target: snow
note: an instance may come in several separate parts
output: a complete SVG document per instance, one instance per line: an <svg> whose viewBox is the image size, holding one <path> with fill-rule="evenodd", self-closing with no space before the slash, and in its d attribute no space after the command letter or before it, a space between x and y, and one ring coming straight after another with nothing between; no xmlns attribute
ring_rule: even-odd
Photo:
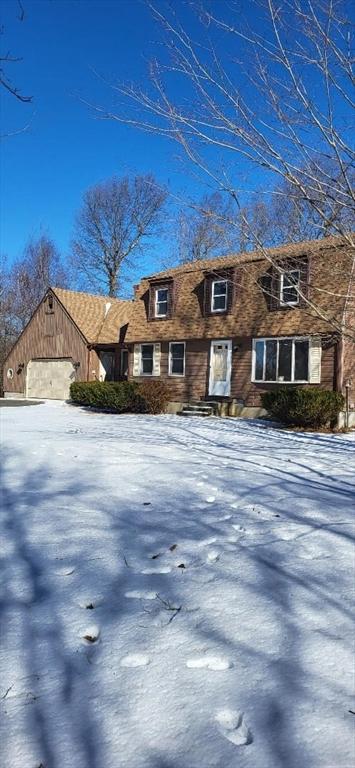
<svg viewBox="0 0 355 768"><path fill-rule="evenodd" d="M61 403L47 402L39 406L2 409L2 501L1 562L3 573L0 697L1 761L12 768L304 768L350 768L354 763L352 682L353 642L351 615L354 570L353 545L355 435L302 434L282 431L259 422L210 418L202 420L165 416L92 414Z"/></svg>

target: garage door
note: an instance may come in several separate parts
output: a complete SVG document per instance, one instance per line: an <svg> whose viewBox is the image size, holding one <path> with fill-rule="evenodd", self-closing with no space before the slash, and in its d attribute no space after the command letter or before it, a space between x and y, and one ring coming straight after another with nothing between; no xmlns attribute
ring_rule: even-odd
<svg viewBox="0 0 355 768"><path fill-rule="evenodd" d="M54 399L69 399L69 386L75 379L75 370L72 361L67 359L47 359L43 360L34 360L29 362L27 368L27 381L26 396L29 398Z"/></svg>

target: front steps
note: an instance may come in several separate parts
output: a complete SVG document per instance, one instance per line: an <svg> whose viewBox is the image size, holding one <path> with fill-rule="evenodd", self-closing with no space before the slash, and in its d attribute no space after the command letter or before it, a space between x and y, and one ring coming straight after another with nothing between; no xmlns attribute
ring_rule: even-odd
<svg viewBox="0 0 355 768"><path fill-rule="evenodd" d="M198 402L189 404L183 407L183 409L177 415L188 417L207 417L215 415L217 411L217 406L218 404L212 401L200 401Z"/></svg>

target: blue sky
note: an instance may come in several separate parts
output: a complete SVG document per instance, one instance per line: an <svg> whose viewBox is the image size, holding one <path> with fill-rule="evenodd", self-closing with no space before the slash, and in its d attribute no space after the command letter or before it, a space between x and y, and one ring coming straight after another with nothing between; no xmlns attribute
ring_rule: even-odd
<svg viewBox="0 0 355 768"><path fill-rule="evenodd" d="M2 132L16 132L29 123L28 130L6 138L1 147L1 250L11 262L19 256L29 238L44 232L52 237L64 256L68 256L75 215L80 207L83 193L89 187L115 174L119 176L151 173L175 195L199 199L208 191L195 176L194 170L178 162L176 146L158 136L146 134L118 123L95 119L92 112L82 99L109 107L114 100L113 92L102 79L146 84L148 63L152 55L164 56L164 48L157 46L160 35L144 0L22 0L26 16L22 22L18 21L19 7L17 0L2 0L3 48L24 59L11 65L12 79L24 94L33 96L32 104L21 104L1 89ZM262 187L265 193L274 182L259 168L244 168L240 156L231 159L232 172L238 175L245 195ZM160 267L169 248L169 241L157 241L156 253L140 266L138 273ZM238 0L241 8L254 29L265 35L265 27L248 0ZM184 20L188 4L180 0L172 0L171 7ZM223 14L230 13L230 4L221 0L210 0L214 8L223 6ZM236 55L248 70L248 55L240 45ZM218 44L225 54L230 44L222 32ZM189 14L190 32L199 35L197 24ZM179 93L175 84L173 97L189 99L188 92ZM342 115L350 132L348 115ZM317 89L316 80L310 84Z"/></svg>
<svg viewBox="0 0 355 768"><path fill-rule="evenodd" d="M23 56L23 62L12 65L11 73L14 81L24 94L33 96L33 104L20 104L6 94L2 96L2 115L3 131L15 131L30 122L28 130L3 141L1 157L1 249L10 262L20 254L29 237L45 230L53 238L64 255L68 252L75 213L79 208L83 192L91 185L114 174L154 173L158 180L177 190L193 190L194 182L187 180L174 161L172 145L156 137L151 137L118 124L94 119L89 109L81 103L80 96L96 103L109 103L111 92L94 73L92 68L107 78L115 77L119 80L139 80L145 77L150 46L158 35L146 6L138 0L88 0L23 0L25 19L21 24L18 20L18 4L12 0L2 0L2 22L5 29L4 44L13 54Z"/></svg>

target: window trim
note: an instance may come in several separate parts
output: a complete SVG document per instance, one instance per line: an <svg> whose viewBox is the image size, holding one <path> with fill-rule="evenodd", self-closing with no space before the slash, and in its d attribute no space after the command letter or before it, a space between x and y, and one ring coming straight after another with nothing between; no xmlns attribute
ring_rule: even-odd
<svg viewBox="0 0 355 768"><path fill-rule="evenodd" d="M215 314L218 313L223 313L227 312L228 306L228 280L225 278L220 278L212 280L211 289L211 313ZM225 304L224 308L220 309L214 309L215 289L215 284L225 283L226 288L224 296L225 300ZM220 296L224 294L219 294Z"/></svg>
<svg viewBox="0 0 355 768"><path fill-rule="evenodd" d="M154 314L155 319L163 319L167 318L168 314L169 306L169 286L165 285L160 285L155 287ZM166 302L158 301L158 292L165 289L167 295ZM167 306L165 314L158 314L157 309L158 311L158 305L165 302Z"/></svg>
<svg viewBox="0 0 355 768"><path fill-rule="evenodd" d="M172 377L182 378L185 376L186 362L186 342L184 341L172 341L174 342L169 342L169 358L168 371L168 375ZM183 373L181 374L173 373L172 370L172 356L171 349L173 344L178 344L183 345L184 349L183 362Z"/></svg>
<svg viewBox="0 0 355 768"><path fill-rule="evenodd" d="M140 346L140 371L139 376L146 377L153 377L154 375L154 343L152 342L145 342L147 343L142 343ZM146 346L151 346L153 351L152 352L152 372L150 373L144 373L143 370L143 347L145 347Z"/></svg>
<svg viewBox="0 0 355 768"><path fill-rule="evenodd" d="M281 272L280 279L280 283L279 300L280 306L286 307L289 306L295 306L299 305L300 301L299 289L301 276L301 270L296 267ZM292 274L293 273L298 273L298 281L291 285L285 288L295 288L297 292L297 296L295 301L283 301L284 283L284 279L286 275Z"/></svg>
<svg viewBox="0 0 355 768"><path fill-rule="evenodd" d="M306 384L310 383L311 373L311 336L286 336L284 337L257 337L252 339L252 375L251 382L258 384L280 384L284 385L297 384ZM264 342L263 361L263 375L265 374L266 352L266 341L274 341L279 342L288 340L292 341L291 364L291 380L286 380L278 378L274 380L256 379L255 375L256 363L256 342ZM308 341L308 379L294 379L295 365L295 342L299 342L302 341ZM279 343L277 343L276 366L276 371L278 371L279 365Z"/></svg>

